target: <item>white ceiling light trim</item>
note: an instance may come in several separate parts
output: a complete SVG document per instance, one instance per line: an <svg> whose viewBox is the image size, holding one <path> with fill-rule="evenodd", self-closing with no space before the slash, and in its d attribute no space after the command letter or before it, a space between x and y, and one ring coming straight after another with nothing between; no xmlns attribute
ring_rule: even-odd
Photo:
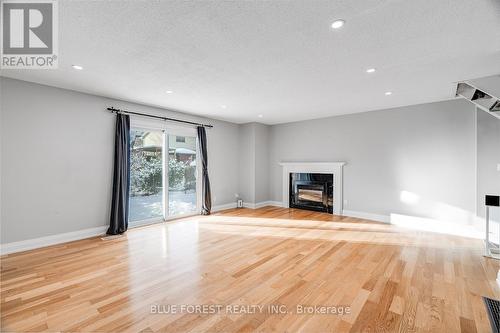
<svg viewBox="0 0 500 333"><path fill-rule="evenodd" d="M345 20L342 19L338 19L334 21L331 25L332 28L334 29L338 29L344 26L345 24Z"/></svg>

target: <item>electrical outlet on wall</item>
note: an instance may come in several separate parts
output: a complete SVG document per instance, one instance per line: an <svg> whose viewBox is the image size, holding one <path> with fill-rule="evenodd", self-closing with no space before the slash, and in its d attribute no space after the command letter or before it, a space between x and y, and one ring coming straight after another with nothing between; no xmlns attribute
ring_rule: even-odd
<svg viewBox="0 0 500 333"><path fill-rule="evenodd" d="M343 204L345 206L349 205L348 204L348 200L346 199L344 199Z"/></svg>
<svg viewBox="0 0 500 333"><path fill-rule="evenodd" d="M498 163L497 166L497 171L500 172L500 163Z"/></svg>

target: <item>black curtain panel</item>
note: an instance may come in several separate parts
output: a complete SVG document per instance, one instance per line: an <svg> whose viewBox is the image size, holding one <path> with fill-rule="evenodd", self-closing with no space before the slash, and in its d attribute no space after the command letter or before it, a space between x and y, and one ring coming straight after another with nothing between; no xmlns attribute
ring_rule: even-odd
<svg viewBox="0 0 500 333"><path fill-rule="evenodd" d="M122 114L117 114L116 119L115 146L112 197L110 223L107 233L109 235L115 235L123 233L127 230L128 226L129 195L130 183L130 119L128 115Z"/></svg>
<svg viewBox="0 0 500 333"><path fill-rule="evenodd" d="M209 178L208 173L208 168L207 145L206 132L203 126L197 127L198 141L199 145L202 170L202 206L201 215L210 215L211 209L211 194Z"/></svg>

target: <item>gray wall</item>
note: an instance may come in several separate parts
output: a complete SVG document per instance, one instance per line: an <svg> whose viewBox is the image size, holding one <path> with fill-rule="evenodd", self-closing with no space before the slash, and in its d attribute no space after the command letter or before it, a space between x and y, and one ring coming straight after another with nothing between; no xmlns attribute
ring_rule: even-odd
<svg viewBox="0 0 500 333"><path fill-rule="evenodd" d="M249 123L245 124L241 124L239 128L239 148L240 152L239 157L239 196L246 203L254 204L263 202L269 200L269 138L270 126L258 123Z"/></svg>
<svg viewBox="0 0 500 333"><path fill-rule="evenodd" d="M270 126L262 124L255 123L255 196L255 203L260 203L269 200L269 147L270 143L269 140Z"/></svg>
<svg viewBox="0 0 500 333"><path fill-rule="evenodd" d="M2 169L3 161L2 163L3 157L2 159L3 153L2 148L3 134L2 136L3 127L2 122L3 124L3 99L4 101L3 92L3 82L1 78L0 79L0 244L1 242L1 234L3 233L2 220L2 208L3 204L2 197L2 191L3 185L2 178Z"/></svg>
<svg viewBox="0 0 500 333"><path fill-rule="evenodd" d="M238 163L239 167L239 190L238 195L244 202L255 203L255 131L253 123L239 125L239 135L238 139L239 151Z"/></svg>
<svg viewBox="0 0 500 333"><path fill-rule="evenodd" d="M272 126L270 134L270 193L272 200L281 201L281 161L347 161L344 171L344 209L375 214L388 215L394 213L433 218L452 216L454 221L468 221L475 212L475 150L474 107L464 100L449 101L341 116Z"/></svg>
<svg viewBox="0 0 500 333"><path fill-rule="evenodd" d="M209 143L209 164L214 206L233 203L237 193L248 203L257 203L269 200L281 201L281 161L346 161L344 180L344 196L347 201L346 210L386 215L393 213L436 218L453 216L455 221L464 220L474 213L482 192L493 191L495 175L497 145L492 144L498 137L498 122L492 122L478 114L477 198L476 193L476 140L474 107L463 100L457 100L270 126L254 123L239 125L187 115L76 92L4 78L0 78L1 90L0 140L1 158L0 162L2 243L22 240L106 225L108 220L111 183L114 116L104 110L109 105L213 123L215 128L207 131ZM409 194L413 202L405 200Z"/></svg>
<svg viewBox="0 0 500 333"><path fill-rule="evenodd" d="M109 106L140 110L150 113L163 114L212 123L215 128L207 130L210 177L215 206L234 202L234 196L237 191L238 125L220 121L204 119L136 104L5 78L0 78L1 90L0 139L1 147L1 242L6 243L107 225L109 219L114 131L114 116L104 110Z"/></svg>
<svg viewBox="0 0 500 333"><path fill-rule="evenodd" d="M500 170L497 170L498 165L500 165L500 119L493 116L482 110L477 110L477 210L478 216L485 217L484 196L487 194L500 195ZM500 208L491 208L491 219L500 222Z"/></svg>

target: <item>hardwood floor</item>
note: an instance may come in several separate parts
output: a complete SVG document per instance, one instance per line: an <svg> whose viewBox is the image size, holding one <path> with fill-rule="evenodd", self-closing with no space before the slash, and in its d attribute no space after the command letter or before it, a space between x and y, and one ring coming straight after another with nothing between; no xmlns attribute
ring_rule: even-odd
<svg viewBox="0 0 500 333"><path fill-rule="evenodd" d="M211 216L197 217L130 230L124 236L109 239L93 238L1 257L1 331L124 331L137 332L166 331L225 332L242 331L363 332L491 332L481 295L499 299L500 291L495 281L500 262L481 257L482 243L475 239L406 230L391 225L300 210L266 207L255 210L244 209L227 211ZM300 309L319 311L350 310L349 314L297 314ZM187 312L208 310L210 304L214 314ZM193 309L187 305L206 305L205 309ZM167 314L173 307L177 305L177 313ZM261 310L251 305L265 306Z"/></svg>

